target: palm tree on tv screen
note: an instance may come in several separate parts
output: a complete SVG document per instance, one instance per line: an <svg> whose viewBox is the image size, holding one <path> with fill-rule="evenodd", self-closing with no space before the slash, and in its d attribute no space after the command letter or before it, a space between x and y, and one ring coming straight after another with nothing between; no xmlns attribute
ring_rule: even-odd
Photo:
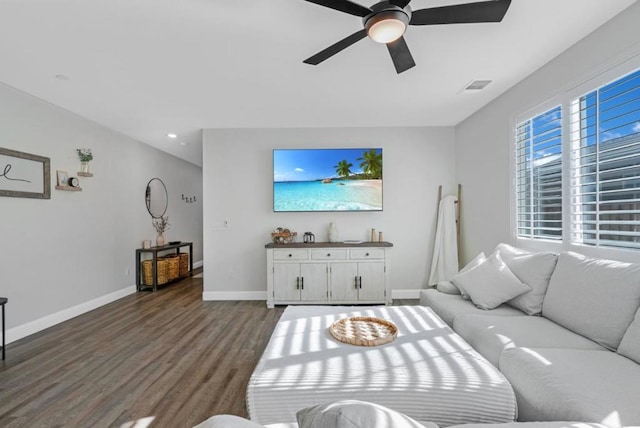
<svg viewBox="0 0 640 428"><path fill-rule="evenodd" d="M354 165L346 160L342 160L336 165L334 167L339 177L347 177L352 174L351 170L349 169Z"/></svg>
<svg viewBox="0 0 640 428"><path fill-rule="evenodd" d="M362 157L356 159L359 161L361 161L360 166L365 174L370 178L375 179L382 179L382 153L376 153L375 149L371 149L370 151L364 152Z"/></svg>

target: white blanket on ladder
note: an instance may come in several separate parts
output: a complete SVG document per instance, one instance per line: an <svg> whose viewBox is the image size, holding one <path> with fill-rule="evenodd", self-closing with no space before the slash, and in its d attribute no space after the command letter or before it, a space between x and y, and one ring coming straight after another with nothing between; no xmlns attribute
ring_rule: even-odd
<svg viewBox="0 0 640 428"><path fill-rule="evenodd" d="M441 281L448 281L457 273L459 268L458 263L457 232L456 223L456 209L455 204L457 197L449 195L440 200L435 239L430 275L428 285L435 285Z"/></svg>

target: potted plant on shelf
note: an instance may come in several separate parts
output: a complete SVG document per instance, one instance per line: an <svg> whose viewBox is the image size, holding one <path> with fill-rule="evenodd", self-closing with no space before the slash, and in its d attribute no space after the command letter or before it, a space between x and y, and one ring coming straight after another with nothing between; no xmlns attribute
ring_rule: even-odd
<svg viewBox="0 0 640 428"><path fill-rule="evenodd" d="M152 223L158 234L157 236L156 243L157 246L164 246L165 244L164 232L170 228L170 224L168 220L168 216L160 216L162 217L152 219Z"/></svg>
<svg viewBox="0 0 640 428"><path fill-rule="evenodd" d="M80 172L86 174L90 174L89 167L89 162L93 160L93 156L92 152L90 148L80 148L76 149L79 159L81 163L81 168Z"/></svg>

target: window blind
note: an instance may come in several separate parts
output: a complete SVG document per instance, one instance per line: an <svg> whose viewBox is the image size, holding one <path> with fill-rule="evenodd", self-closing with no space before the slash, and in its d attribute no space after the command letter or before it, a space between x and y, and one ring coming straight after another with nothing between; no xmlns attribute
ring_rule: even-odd
<svg viewBox="0 0 640 428"><path fill-rule="evenodd" d="M640 249L640 70L571 101L571 241L583 245Z"/></svg>
<svg viewBox="0 0 640 428"><path fill-rule="evenodd" d="M562 108L558 106L530 119L524 121L516 126L516 190L517 212L517 235L524 238L562 240Z"/></svg>

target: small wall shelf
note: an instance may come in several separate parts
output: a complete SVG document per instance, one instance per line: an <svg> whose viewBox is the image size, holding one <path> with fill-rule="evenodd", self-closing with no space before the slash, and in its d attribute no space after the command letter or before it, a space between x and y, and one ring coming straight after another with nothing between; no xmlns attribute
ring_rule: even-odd
<svg viewBox="0 0 640 428"><path fill-rule="evenodd" d="M56 185L55 188L56 190L73 191L82 191L82 188L79 187L65 186Z"/></svg>
<svg viewBox="0 0 640 428"><path fill-rule="evenodd" d="M80 177L92 177L95 176L91 173L81 172L77 172L77 175Z"/></svg>

